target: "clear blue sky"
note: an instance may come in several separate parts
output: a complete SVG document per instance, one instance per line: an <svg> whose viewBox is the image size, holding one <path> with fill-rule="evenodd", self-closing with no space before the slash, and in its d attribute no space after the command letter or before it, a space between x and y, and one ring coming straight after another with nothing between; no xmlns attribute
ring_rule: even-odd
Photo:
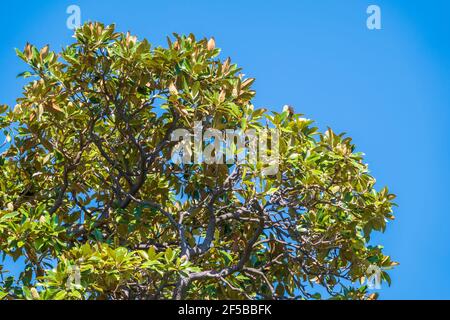
<svg viewBox="0 0 450 320"><path fill-rule="evenodd" d="M378 0L206 1L115 1L111 0L81 1L42 0L38 1L0 1L0 67L1 73L0 102L12 104L19 95L24 81L15 78L25 68L14 55L13 47L23 48L27 41L37 45L49 44L56 49L71 42L71 31L66 28L66 8L71 4L80 5L83 20L97 20L107 23L115 22L120 30L131 32L156 44L165 45L165 37L173 32L194 33L199 36L214 36L225 57L230 56L244 68L246 74L256 78L257 106L280 110L284 104L292 104L296 110L315 120L321 128L329 126L338 131L345 131L354 138L359 150L365 152L372 172L378 179L378 186L388 185L398 196L397 220L389 225L386 235L376 235L376 240L385 245L387 253L402 264L392 274L393 286L381 290L381 297L387 299L450 299L450 188L449 151L450 109L450 2L446 0ZM382 30L369 31L366 27L366 8L371 4L379 5L382 13Z"/></svg>

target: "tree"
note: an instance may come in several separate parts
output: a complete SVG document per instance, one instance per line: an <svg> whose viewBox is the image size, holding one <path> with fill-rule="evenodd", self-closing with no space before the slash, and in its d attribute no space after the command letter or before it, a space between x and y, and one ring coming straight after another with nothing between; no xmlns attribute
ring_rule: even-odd
<svg viewBox="0 0 450 320"><path fill-rule="evenodd" d="M278 113L254 108L251 101L255 94L251 87L255 79L244 79L237 65L221 60L213 39L196 40L192 34L168 39L168 48L152 48L147 40L140 41L129 34L116 33L114 25L88 23L76 30L74 43L58 54L45 47L39 50L30 44L16 54L30 66L21 76L34 78L25 88L14 109L2 106L0 123L6 137L0 164L0 251L24 269L16 278L1 268L0 299L264 299L321 298L314 286L324 287L327 296L337 299L364 299L377 297L368 293L365 285L359 285L371 264L383 269L382 278L390 283L386 270L396 264L382 252L382 247L369 244L371 232L385 230L387 220L393 219L392 210L394 196L386 188L376 192L374 179L350 139L329 129L323 134L307 119L287 108ZM172 151L178 144L171 139L175 129L192 129L196 121L206 128L277 129L280 133L278 171L275 175L263 175L264 162L227 164L177 163L171 160Z"/></svg>

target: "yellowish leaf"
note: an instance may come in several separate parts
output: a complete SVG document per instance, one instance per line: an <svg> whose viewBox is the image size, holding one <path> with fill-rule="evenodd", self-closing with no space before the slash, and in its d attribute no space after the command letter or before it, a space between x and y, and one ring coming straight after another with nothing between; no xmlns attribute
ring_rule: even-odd
<svg viewBox="0 0 450 320"><path fill-rule="evenodd" d="M9 211L13 211L14 210L14 206L13 203L9 203L7 204L7 208Z"/></svg>
<svg viewBox="0 0 450 320"><path fill-rule="evenodd" d="M170 94L175 95L179 94L178 93L178 91L174 83L172 81L169 86L169 90Z"/></svg>
<svg viewBox="0 0 450 320"><path fill-rule="evenodd" d="M47 45L40 50L40 55L41 59L45 59L43 58L47 57L49 50L49 45Z"/></svg>
<svg viewBox="0 0 450 320"><path fill-rule="evenodd" d="M225 90L222 90L219 96L219 101L220 103L224 102L226 97L226 93Z"/></svg>
<svg viewBox="0 0 450 320"><path fill-rule="evenodd" d="M216 44L214 38L212 38L208 41L207 48L210 52L211 51L215 49Z"/></svg>
<svg viewBox="0 0 450 320"><path fill-rule="evenodd" d="M44 106L49 110L47 111L53 112L57 112L64 113L64 111L56 105L54 104L50 104L52 105L48 105Z"/></svg>
<svg viewBox="0 0 450 320"><path fill-rule="evenodd" d="M40 298L40 296L36 288L31 288L30 291L31 295L34 300L39 300Z"/></svg>

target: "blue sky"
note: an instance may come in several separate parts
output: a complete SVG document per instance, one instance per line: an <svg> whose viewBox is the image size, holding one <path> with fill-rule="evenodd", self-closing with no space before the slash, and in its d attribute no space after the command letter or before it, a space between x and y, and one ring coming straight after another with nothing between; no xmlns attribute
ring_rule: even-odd
<svg viewBox="0 0 450 320"><path fill-rule="evenodd" d="M449 168L450 90L450 2L445 0L377 0L207 1L117 1L113 0L81 1L42 0L38 1L1 1L0 6L0 68L1 72L0 103L14 104L25 81L15 78L25 67L15 56L13 47L23 48L27 41L40 46L49 43L55 50L71 42L71 31L66 28L66 8L73 3L80 6L83 20L97 20L106 23L116 23L119 29L147 38L154 44L165 45L165 37L173 32L215 37L224 57L231 56L249 76L257 78L255 105L276 110L287 104L293 105L296 110L315 120L321 128L331 127L336 131L344 131L354 138L359 150L365 152L372 173L378 180L378 187L386 185L397 195L396 221L390 224L386 233L375 237L401 265L391 272L393 283L391 288L384 286L380 293L383 299L450 299L450 251ZM382 30L368 30L366 26L366 9L371 4L379 5L382 15Z"/></svg>

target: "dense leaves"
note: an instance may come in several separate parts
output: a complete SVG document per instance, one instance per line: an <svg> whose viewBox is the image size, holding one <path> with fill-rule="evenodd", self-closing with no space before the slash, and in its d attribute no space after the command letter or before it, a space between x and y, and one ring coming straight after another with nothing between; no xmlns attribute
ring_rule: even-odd
<svg viewBox="0 0 450 320"><path fill-rule="evenodd" d="M168 48L152 48L148 41L114 31L115 27L90 22L77 30L74 43L58 53L28 44L18 55L31 68L21 75L32 80L25 88L15 107L1 106L0 126L6 137L0 158L0 251L7 260L12 259L23 271L15 277L2 267L0 271L0 298L9 299L217 299L316 299L322 297L317 292L325 292L327 297L360 299L371 298L362 282L370 265L381 267L383 280L390 281L386 270L396 264L382 252L382 247L369 244L371 232L385 230L387 220L392 220L392 194L385 188L378 192L361 153L355 153L351 139L328 130L323 135L306 119L287 108L279 113L254 108L251 101L256 93L251 89L254 79L245 79L231 59L221 60L214 39L197 40L191 35L168 38ZM193 128L196 121L202 121L204 127L218 130L276 128L281 132L279 170L274 176L261 175L265 163L213 164L196 163L177 165L170 159L175 143L169 138L176 128Z"/></svg>

